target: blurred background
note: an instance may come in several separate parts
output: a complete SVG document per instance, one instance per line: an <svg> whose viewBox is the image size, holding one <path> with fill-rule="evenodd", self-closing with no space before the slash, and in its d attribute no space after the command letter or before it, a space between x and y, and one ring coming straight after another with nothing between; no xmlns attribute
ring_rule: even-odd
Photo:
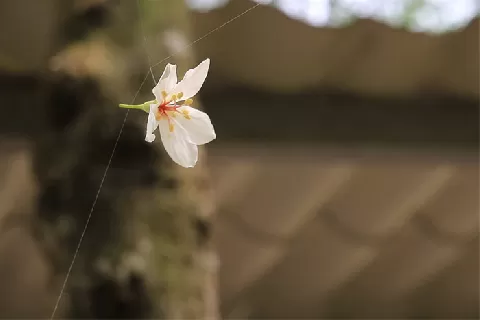
<svg viewBox="0 0 480 320"><path fill-rule="evenodd" d="M0 1L0 284L0 317L5 318L232 318L304 318L479 319L479 237L479 21L480 5L474 0L41 0ZM166 155L158 138L152 145L144 142L146 114L117 108L117 104L152 100L153 74L158 80L167 62L179 65L179 76L207 57L212 60L208 78L195 105L210 114L218 138L202 149L199 164L193 169L178 168Z"/></svg>

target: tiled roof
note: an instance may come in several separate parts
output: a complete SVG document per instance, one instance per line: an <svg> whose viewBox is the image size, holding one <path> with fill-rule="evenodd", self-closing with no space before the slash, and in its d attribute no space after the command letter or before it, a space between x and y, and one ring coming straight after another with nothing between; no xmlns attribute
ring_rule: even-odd
<svg viewBox="0 0 480 320"><path fill-rule="evenodd" d="M303 145L303 151L292 144L255 144L251 140L238 151L235 142L222 142L220 137L210 146L209 163L212 172L218 205L215 236L221 260L220 285L224 315L278 318L321 318L338 316L394 318L416 316L478 317L478 193L478 157L460 153L429 156L428 147L423 146L423 152L394 148L388 152L380 147L372 153L361 148L339 151L312 140ZM227 111L231 101L237 101L238 96L225 94L231 86L252 89L271 95L321 91L333 88L365 96L385 97L390 99L429 95L440 97L445 94L477 100L479 96L478 72L479 20L474 20L465 30L438 36L411 33L366 20L343 29L314 28L286 17L273 8L261 6L196 44L198 56L212 58L212 71L205 89L212 94L205 102L207 109L217 93ZM194 15L194 33L199 37L252 5L249 1L231 1L226 7L206 13ZM263 107L276 109L265 97ZM345 114L345 121L353 121L350 114ZM444 108L455 110L456 102ZM292 111L297 115L302 109Z"/></svg>

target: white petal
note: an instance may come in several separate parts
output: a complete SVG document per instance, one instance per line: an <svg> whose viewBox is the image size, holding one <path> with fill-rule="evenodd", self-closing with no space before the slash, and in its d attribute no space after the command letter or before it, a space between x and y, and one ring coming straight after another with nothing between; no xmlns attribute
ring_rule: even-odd
<svg viewBox="0 0 480 320"><path fill-rule="evenodd" d="M187 135L185 131L181 126L177 125L174 128L173 132L170 132L168 123L167 119L164 118L159 121L159 130L161 135L161 139L165 148L165 149L174 162L182 166L187 168L194 167L198 159L198 149L196 145L191 143L187 140Z"/></svg>
<svg viewBox="0 0 480 320"><path fill-rule="evenodd" d="M183 128L187 131L188 135L188 140L193 143L197 145L202 145L207 143L211 141L216 138L216 134L214 128L208 115L201 111L191 107L187 106L183 106L177 109L181 113L176 115L174 119L176 122L180 123Z"/></svg>
<svg viewBox="0 0 480 320"><path fill-rule="evenodd" d="M157 84L152 90L152 92L155 96L157 101L160 102L163 100L162 91L167 91L165 92L170 93L177 83L176 66L177 65L167 64L164 71Z"/></svg>
<svg viewBox="0 0 480 320"><path fill-rule="evenodd" d="M207 76L211 60L207 59L202 62L195 68L187 71L183 79L177 84L173 90L173 94L183 93L182 99L187 99L192 97L198 93L204 82Z"/></svg>
<svg viewBox="0 0 480 320"><path fill-rule="evenodd" d="M155 139L155 136L153 132L154 132L158 125L158 123L156 119L155 118L155 111L156 105L151 103L150 107L150 111L148 115L148 117L146 133L145 141L152 143Z"/></svg>

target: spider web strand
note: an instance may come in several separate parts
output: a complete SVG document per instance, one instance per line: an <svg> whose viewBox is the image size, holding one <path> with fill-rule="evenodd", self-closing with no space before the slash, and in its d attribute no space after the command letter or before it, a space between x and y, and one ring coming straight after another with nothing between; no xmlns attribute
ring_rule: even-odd
<svg viewBox="0 0 480 320"><path fill-rule="evenodd" d="M84 238L95 207L105 180L122 133L130 110L127 110L121 127L113 148L108 162L94 200L86 222L84 227L74 254L63 283L58 297L51 315L50 320L54 318L62 298L77 256ZM218 27L214 29L187 45L176 53L168 56L151 66L150 58L147 50L147 58L150 67L132 100L131 104L134 103L140 91L143 87L147 79L149 74L151 74L154 82L156 82L153 72L153 68L176 55L179 54L217 31L218 31L230 23L256 8L260 5L260 2L227 21ZM146 38L143 32L143 25L142 30L144 42L146 46Z"/></svg>

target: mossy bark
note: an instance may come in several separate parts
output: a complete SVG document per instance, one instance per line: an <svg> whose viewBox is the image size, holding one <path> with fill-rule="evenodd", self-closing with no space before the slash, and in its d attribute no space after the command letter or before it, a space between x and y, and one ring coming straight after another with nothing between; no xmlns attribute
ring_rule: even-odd
<svg viewBox="0 0 480 320"><path fill-rule="evenodd" d="M130 111L125 121L125 110L117 108L118 103L131 103L149 66L173 54L172 47L163 43L164 31L171 31L188 40L188 12L183 1L174 0L154 1L55 1L53 15L58 14L68 18L59 22L51 33L56 37L50 49L55 55L36 70L25 70L26 77L33 79L27 88L36 94L22 104L21 108L36 108L38 115L35 129L20 126L35 143L35 168L41 191L37 219L34 230L55 268L54 287L59 291L87 221L92 213L59 308L66 316L81 318L216 318L216 301L214 296L215 260L210 248L209 219L212 210L202 152L200 163L194 170L176 167L165 153L160 142L151 144L144 142L146 114L140 111ZM195 64L190 46L167 62L178 64L180 74ZM149 76L134 102L140 103L151 99L152 80ZM158 79L165 61L152 69ZM90 2L84 7L76 5Z"/></svg>

